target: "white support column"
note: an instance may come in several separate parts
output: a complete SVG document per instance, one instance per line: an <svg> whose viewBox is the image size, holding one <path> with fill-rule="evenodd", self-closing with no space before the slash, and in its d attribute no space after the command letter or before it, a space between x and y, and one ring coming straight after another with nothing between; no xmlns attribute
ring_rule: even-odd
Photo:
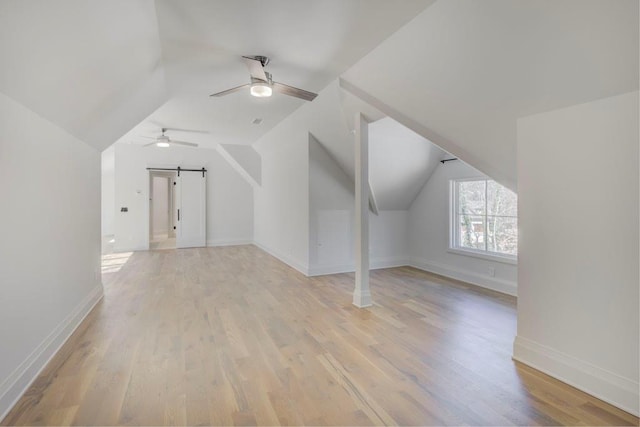
<svg viewBox="0 0 640 427"><path fill-rule="evenodd" d="M356 271L355 278L355 287L353 295L353 304L360 308L371 306L373 302L371 296L369 286L369 187L368 158L368 124L364 117L361 113L357 113L355 120L355 225L356 229L355 250Z"/></svg>

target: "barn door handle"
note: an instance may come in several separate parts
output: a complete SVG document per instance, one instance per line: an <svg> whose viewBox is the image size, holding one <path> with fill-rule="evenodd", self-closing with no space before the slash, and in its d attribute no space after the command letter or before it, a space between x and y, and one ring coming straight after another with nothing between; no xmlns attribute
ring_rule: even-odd
<svg viewBox="0 0 640 427"><path fill-rule="evenodd" d="M178 217L178 221L180 221L180 209L177 210Z"/></svg>

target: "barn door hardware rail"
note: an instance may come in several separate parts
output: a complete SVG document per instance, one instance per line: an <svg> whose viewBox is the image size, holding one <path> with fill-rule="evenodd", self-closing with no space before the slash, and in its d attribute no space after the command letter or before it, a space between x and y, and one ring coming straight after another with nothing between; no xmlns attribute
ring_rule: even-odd
<svg viewBox="0 0 640 427"><path fill-rule="evenodd" d="M146 168L147 170L164 171L177 171L177 174L179 177L181 172L202 172L202 176L205 177L205 174L207 171L204 167L200 169L184 169L180 167L176 167L178 168Z"/></svg>

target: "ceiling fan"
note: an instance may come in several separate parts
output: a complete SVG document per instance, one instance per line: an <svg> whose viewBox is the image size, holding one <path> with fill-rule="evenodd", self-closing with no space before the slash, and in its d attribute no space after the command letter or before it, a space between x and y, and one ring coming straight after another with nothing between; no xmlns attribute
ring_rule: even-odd
<svg viewBox="0 0 640 427"><path fill-rule="evenodd" d="M174 140L169 138L165 133L166 131L171 129L165 128L161 128L162 133L156 137L142 136L141 137L149 139L154 139L154 142L149 143L144 145L144 147L155 145L162 148L167 148L173 145L178 145L194 147L198 147L198 144L189 142L181 141Z"/></svg>
<svg viewBox="0 0 640 427"><path fill-rule="evenodd" d="M301 89L273 81L270 73L265 71L264 68L270 61L268 57L264 56L242 56L243 60L249 70L251 82L247 84L216 93L209 96L221 97L236 92L245 88L250 88L250 95L257 97L270 97L274 91L282 94L299 98L308 101L312 101L317 95L317 94Z"/></svg>

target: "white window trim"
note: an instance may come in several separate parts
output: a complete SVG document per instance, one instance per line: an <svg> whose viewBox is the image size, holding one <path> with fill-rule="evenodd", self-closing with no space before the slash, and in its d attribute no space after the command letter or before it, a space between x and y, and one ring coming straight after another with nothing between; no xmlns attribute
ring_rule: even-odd
<svg viewBox="0 0 640 427"><path fill-rule="evenodd" d="M447 251L449 253L498 262L513 265L517 265L517 256L482 250L475 250L468 248L461 248L456 245L457 239L457 196L456 183L458 182L483 180L487 182L490 178L480 176L455 179L450 179L449 190L449 196L450 200L449 207L449 247Z"/></svg>
<svg viewBox="0 0 640 427"><path fill-rule="evenodd" d="M499 254L491 252L479 251L451 247L446 251L449 253L488 260L502 263L512 265L517 265L517 257Z"/></svg>

